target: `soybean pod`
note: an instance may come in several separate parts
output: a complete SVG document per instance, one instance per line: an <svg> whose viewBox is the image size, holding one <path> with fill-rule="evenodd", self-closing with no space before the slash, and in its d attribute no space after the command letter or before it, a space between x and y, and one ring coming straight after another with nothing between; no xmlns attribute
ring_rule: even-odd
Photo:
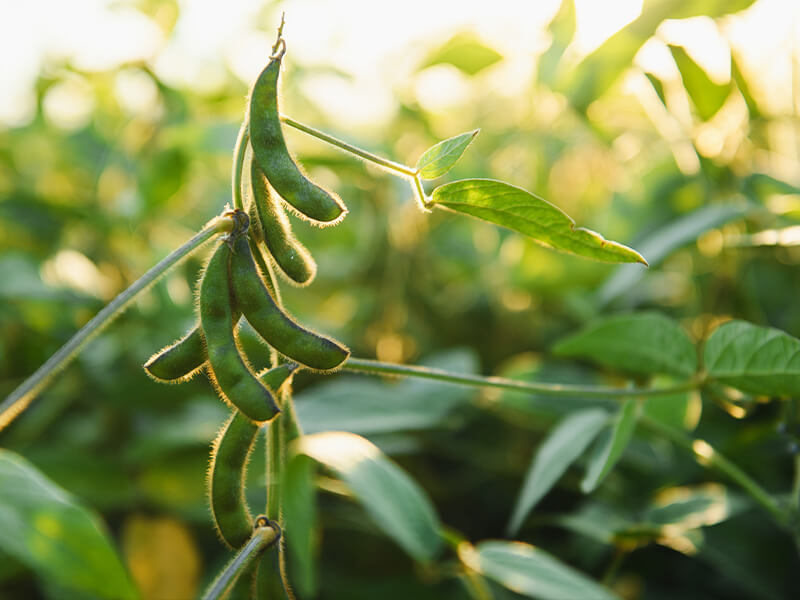
<svg viewBox="0 0 800 600"><path fill-rule="evenodd" d="M288 358L312 369L323 371L333 370L340 366L349 355L349 350L337 342L304 328L297 323L276 304L257 269L247 241L244 237L240 237L235 241L230 266L231 283L236 303L247 320L269 345Z"/></svg>
<svg viewBox="0 0 800 600"><path fill-rule="evenodd" d="M247 541L253 531L253 518L247 506L244 493L248 459L260 427L237 410L222 428L212 447L212 456L209 473L209 494L212 517L220 538L231 548L239 548Z"/></svg>
<svg viewBox="0 0 800 600"><path fill-rule="evenodd" d="M151 356L143 366L145 372L157 381L177 383L186 381L199 372L206 361L206 355L203 337L200 328L196 326L182 338Z"/></svg>
<svg viewBox="0 0 800 600"><path fill-rule="evenodd" d="M270 191L270 186L264 173L257 161L251 160L250 165L254 212L258 215L256 220L260 225L260 232L264 243L277 266L291 281L301 285L308 285L315 276L317 266L307 249L294 237L287 215L276 195Z"/></svg>
<svg viewBox="0 0 800 600"><path fill-rule="evenodd" d="M202 331L206 341L206 351L208 358L208 372L223 398L253 421L262 422L272 418L280 411L270 390L262 384L251 370L240 351L234 333L234 311L228 274L230 265L231 251L227 240L218 244L201 278L199 308ZM246 236L241 235L236 238L247 246Z"/></svg>
<svg viewBox="0 0 800 600"><path fill-rule="evenodd" d="M340 198L311 182L302 172L288 152L281 125L278 107L278 82L282 57L285 51L285 43L280 38L281 51L272 57L259 76L251 92L249 111L249 124L251 145L255 159L277 193L290 205L300 213L318 224L330 224L345 216L346 209Z"/></svg>
<svg viewBox="0 0 800 600"><path fill-rule="evenodd" d="M238 411L235 412L222 428L213 444L209 469L209 501L213 520L217 531L223 541L232 548L238 548L246 542L252 533L253 527L253 519L246 503L245 492L247 465L260 426L253 422ZM293 364L285 364L268 370L259 377L275 394L298 366Z"/></svg>

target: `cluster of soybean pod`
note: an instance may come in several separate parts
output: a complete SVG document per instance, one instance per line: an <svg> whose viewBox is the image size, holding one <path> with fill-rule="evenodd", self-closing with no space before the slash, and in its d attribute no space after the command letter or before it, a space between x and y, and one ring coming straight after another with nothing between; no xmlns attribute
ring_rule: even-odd
<svg viewBox="0 0 800 600"><path fill-rule="evenodd" d="M208 475L211 513L221 540L232 549L240 549L249 541L255 528L269 526L276 532L273 543L281 536L278 524L264 516L252 517L245 499L246 464L261 426L279 416L283 407L281 389L300 367L324 372L338 369L350 354L348 349L336 341L300 326L281 306L271 264L297 285L308 285L316 274L316 264L306 249L293 237L286 209L318 225L330 225L342 220L347 211L339 198L310 181L300 170L286 148L278 110L278 77L286 46L280 31L269 62L250 91L249 112L243 127L244 159L234 166L234 195L246 196L246 210L236 209L224 213L234 221L233 230L217 243L201 275L197 294L198 324L184 337L153 355L144 365L145 372L160 382L184 382L203 369L223 400L233 411L213 444ZM238 329L242 316L273 350L272 367L255 374L238 342ZM249 193L242 193L242 184L249 175Z"/></svg>

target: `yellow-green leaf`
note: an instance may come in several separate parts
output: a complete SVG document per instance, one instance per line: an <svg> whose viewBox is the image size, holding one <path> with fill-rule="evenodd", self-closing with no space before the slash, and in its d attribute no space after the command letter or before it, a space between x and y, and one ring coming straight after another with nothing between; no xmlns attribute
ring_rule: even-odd
<svg viewBox="0 0 800 600"><path fill-rule="evenodd" d="M434 189L431 203L503 226L528 236L545 246L565 252L603 262L620 263L640 262L646 265L646 260L635 250L613 241L606 240L599 233L575 226L575 222L560 209L526 190L501 181L486 179L467 179L446 184Z"/></svg>
<svg viewBox="0 0 800 600"><path fill-rule="evenodd" d="M417 162L416 167L423 179L433 179L445 174L453 167L479 133L479 128L444 140L427 149L421 156Z"/></svg>

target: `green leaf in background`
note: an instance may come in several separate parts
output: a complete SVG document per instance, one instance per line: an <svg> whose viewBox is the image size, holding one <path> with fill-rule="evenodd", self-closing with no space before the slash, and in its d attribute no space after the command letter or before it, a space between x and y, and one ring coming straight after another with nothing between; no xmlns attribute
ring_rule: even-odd
<svg viewBox="0 0 800 600"><path fill-rule="evenodd" d="M539 59L537 67L537 78L539 82L551 88L556 79L563 54L573 39L576 27L575 5L574 0L562 0L560 7L547 29L552 37L551 44Z"/></svg>
<svg viewBox="0 0 800 600"><path fill-rule="evenodd" d="M617 463L631 438L635 427L639 412L639 406L636 399L630 398L622 405L612 426L608 427L600 436L593 447L589 460L587 472L581 483L581 490L585 493L590 493L600 484Z"/></svg>
<svg viewBox="0 0 800 600"><path fill-rule="evenodd" d="M136 599L138 595L109 537L105 527L95 514L82 506L19 455L0 448L0 548L35 571L43 578L50 578L67 587L104 598L119 600Z"/></svg>
<svg viewBox="0 0 800 600"><path fill-rule="evenodd" d="M702 412L702 400L698 390L667 395L652 396L645 399L643 407L643 414L648 417L678 430L694 430L698 423ZM651 382L652 387L668 387L676 383L671 377L657 376Z"/></svg>
<svg viewBox="0 0 800 600"><path fill-rule="evenodd" d="M528 470L507 530L509 535L515 534L528 514L542 497L547 493L566 470L595 438L608 419L609 414L601 409L590 409L571 414L560 422L549 434L541 444Z"/></svg>
<svg viewBox="0 0 800 600"><path fill-rule="evenodd" d="M711 80L707 73L695 62L682 46L669 45L673 58L680 72L684 87L702 120L707 121L722 107L731 91L731 84L718 84Z"/></svg>
<svg viewBox="0 0 800 600"><path fill-rule="evenodd" d="M672 535L705 526L714 525L730 517L736 510L724 486L717 483L708 483L693 486L673 487L661 490L643 516L644 522L660 526Z"/></svg>
<svg viewBox="0 0 800 600"><path fill-rule="evenodd" d="M501 60L502 55L482 42L474 35L470 33L459 33L431 53L421 66L422 69L439 64L450 64L468 75L472 76Z"/></svg>
<svg viewBox="0 0 800 600"><path fill-rule="evenodd" d="M651 84L662 103L666 106L666 97L664 88L663 84L659 78L655 75L646 71L644 74Z"/></svg>
<svg viewBox="0 0 800 600"><path fill-rule="evenodd" d="M416 167L423 179L434 179L447 173L457 162L481 130L476 129L444 140L427 149L421 156L417 162Z"/></svg>
<svg viewBox="0 0 800 600"><path fill-rule="evenodd" d="M743 321L730 321L720 326L712 333L705 346L704 357L705 368L709 377L719 382L749 393L772 396L791 396L800 394L800 340L778 329L759 326Z"/></svg>
<svg viewBox="0 0 800 600"><path fill-rule="evenodd" d="M589 359L596 363L625 371L645 374L664 373L689 378L697 369L697 354L694 346L686 333L678 323L663 314L654 312L642 312L608 317L592 323L581 331L558 342L552 350L557 356Z"/></svg>
<svg viewBox="0 0 800 600"><path fill-rule="evenodd" d="M611 600L617 598L611 591L540 549L522 542L484 541L474 547L463 543L459 548L459 558L471 569L519 594L541 600L561 600L570 599L593 600Z"/></svg>
<svg viewBox="0 0 800 600"><path fill-rule="evenodd" d="M674 251L689 243L694 241L704 233L737 219L742 218L758 209L755 205L744 203L732 203L730 204L717 204L706 206L667 224L653 233L639 245L642 253L647 256L651 267L655 267ZM633 287L645 275L641 269L633 265L622 265L608 278L596 294L597 302L600 307L604 306Z"/></svg>
<svg viewBox="0 0 800 600"><path fill-rule="evenodd" d="M428 380L416 379L395 380L387 382L355 375L351 376L341 376L302 392L296 396L296 407L298 418L306 434L334 430L344 430L367 436L441 428L453 420L451 416L460 407L468 405L475 396L475 391L470 388ZM419 364L460 373L476 374L479 370L477 357L472 350L455 349L432 355Z"/></svg>
<svg viewBox="0 0 800 600"><path fill-rule="evenodd" d="M559 208L523 189L501 181L486 179L467 179L446 184L434 189L431 203L500 225L528 236L548 247L595 260L614 263L627 262L639 262L647 265L647 261L636 251L626 246L604 239L599 233L583 228L576 228L574 221Z"/></svg>
<svg viewBox="0 0 800 600"><path fill-rule="evenodd" d="M371 516L377 526L393 539L415 560L426 562L434 559L441 548L440 525L434 508L429 499L413 480L374 445L364 438L347 432L325 432L304 436L297 441L297 451L310 457L334 471L345 483Z"/></svg>
<svg viewBox="0 0 800 600"><path fill-rule="evenodd" d="M314 597L317 592L317 586L315 562L317 517L316 512L314 484L313 480L315 468L314 462L305 455L296 455L288 461L285 469L281 488L285 527L291 534L286 543L291 569L292 583L297 589L302 597Z"/></svg>
<svg viewBox="0 0 800 600"><path fill-rule="evenodd" d="M731 77L742 96L748 108L751 120L759 119L763 116L757 102L753 96L750 86L742 70L739 62L734 52L731 52Z"/></svg>
<svg viewBox="0 0 800 600"><path fill-rule="evenodd" d="M639 16L612 36L599 47L587 56L571 70L565 70L559 79L556 88L569 98L572 105L579 111L585 111L592 102L606 92L631 65L636 54L641 47L655 32L663 20L701 16L715 17L741 10L752 4L754 0L740 0L729 2L722 0L711 0L696 2L689 0L647 0L643 5Z"/></svg>

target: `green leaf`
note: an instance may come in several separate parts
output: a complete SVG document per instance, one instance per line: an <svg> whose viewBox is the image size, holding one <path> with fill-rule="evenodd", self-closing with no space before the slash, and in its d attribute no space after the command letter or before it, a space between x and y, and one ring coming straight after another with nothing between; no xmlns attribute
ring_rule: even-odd
<svg viewBox="0 0 800 600"><path fill-rule="evenodd" d="M283 511L286 529L291 532L291 542L287 543L288 555L291 564L292 584L299 590L301 597L314 597L317 592L317 584L315 567L316 533L317 520L313 477L315 468L314 461L303 455L297 455L288 461L283 476L283 483L281 487Z"/></svg>
<svg viewBox="0 0 800 600"><path fill-rule="evenodd" d="M667 395L659 395L646 398L643 408L643 414L652 419L678 430L692 430L697 426L702 410L702 401L698 390ZM668 377L657 377L650 383L654 387L665 387L675 384L674 380Z"/></svg>
<svg viewBox="0 0 800 600"><path fill-rule="evenodd" d="M397 542L410 556L419 561L427 562L435 558L441 548L440 525L436 513L429 499L413 480L374 445L364 438L347 432L326 432L301 437L297 443L297 450L333 470L347 485L373 519L376 525Z"/></svg>
<svg viewBox="0 0 800 600"><path fill-rule="evenodd" d="M581 488L584 493L590 493L600 484L617 463L631 438L634 430L639 413L637 399L630 398L622 405L612 426L606 429L593 447L589 460L587 472L581 484Z"/></svg>
<svg viewBox="0 0 800 600"><path fill-rule="evenodd" d="M440 142L426 150L417 161L416 167L420 172L423 179L434 179L447 173L457 162L481 130L476 129L472 131L463 133Z"/></svg>
<svg viewBox="0 0 800 600"><path fill-rule="evenodd" d="M105 526L95 514L79 504L23 458L12 452L0 449L0 548L35 571L44 579L51 578L61 585L104 598L118 600L136 599L138 595L112 544Z"/></svg>
<svg viewBox="0 0 800 600"><path fill-rule="evenodd" d="M673 58L680 72L684 87L702 120L707 121L722 107L731 91L731 84L718 84L712 81L705 71L693 60L682 46L669 45Z"/></svg>
<svg viewBox="0 0 800 600"><path fill-rule="evenodd" d="M759 119L763 116L757 102L752 94L750 86L744 74L736 57L735 53L731 52L731 77L745 102L748 108L751 120Z"/></svg>
<svg viewBox="0 0 800 600"><path fill-rule="evenodd" d="M666 106L666 97L664 88L663 84L659 78L655 75L646 71L644 74L651 84L662 103Z"/></svg>
<svg viewBox="0 0 800 600"><path fill-rule="evenodd" d="M695 528L717 524L729 518L735 509L725 487L717 483L710 483L692 486L668 488L660 491L643 516L644 522L662 527L666 535L673 536Z"/></svg>
<svg viewBox="0 0 800 600"><path fill-rule="evenodd" d="M713 17L738 11L752 4L754 0L739 0L728 2L724 0L707 0L703 1L683 0L647 0L644 4L638 17L619 31L586 57L572 69L564 72L556 86L557 90L567 95L572 105L579 111L585 111L592 102L606 92L632 64L635 56L641 47L654 33L663 20L691 17L700 15Z"/></svg>
<svg viewBox="0 0 800 600"><path fill-rule="evenodd" d="M430 380L414 379L395 380L387 382L356 376L340 376L302 392L296 396L297 415L304 431L308 433L336 430L344 430L362 435L389 434L407 431L418 431L446 427L460 407L467 406L476 395L473 389ZM434 355L421 362L425 365L455 372L474 374L478 372L478 362L474 352L470 350L452 350Z"/></svg>
<svg viewBox="0 0 800 600"><path fill-rule="evenodd" d="M540 83L550 86L555 82L562 56L572 40L574 36L576 25L575 5L574 0L562 0L559 10L547 28L552 37L552 43L539 59L537 67L537 78Z"/></svg>
<svg viewBox="0 0 800 600"><path fill-rule="evenodd" d="M531 464L527 473L507 530L509 535L516 533L529 512L543 496L547 493L566 470L595 438L610 416L606 411L599 409L590 409L569 415L556 426L542 443Z"/></svg>
<svg viewBox="0 0 800 600"><path fill-rule="evenodd" d="M664 373L688 378L697 371L697 354L693 344L681 326L669 317L655 312L643 312L612 316L594 322L581 331L558 342L552 351L558 356L589 359L599 364L629 372L648 374Z"/></svg>
<svg viewBox="0 0 800 600"><path fill-rule="evenodd" d="M472 76L501 60L503 56L492 48L487 46L470 33L459 33L454 36L443 45L431 53L420 68L425 68L439 64L450 64L468 75Z"/></svg>
<svg viewBox="0 0 800 600"><path fill-rule="evenodd" d="M467 179L446 184L434 189L431 203L503 226L528 236L545 246L584 257L606 262L634 262L647 263L639 253L629 247L604 239L599 233L583 228L576 228L573 220L557 207L525 190L501 181L486 179Z"/></svg>
<svg viewBox="0 0 800 600"><path fill-rule="evenodd" d="M749 393L772 396L791 396L800 394L800 340L778 329L759 326L743 321L730 321L717 328L712 334L705 345L704 362L709 377L719 382Z"/></svg>
<svg viewBox="0 0 800 600"><path fill-rule="evenodd" d="M742 218L757 210L757 206L745 203L733 203L729 204L718 204L706 206L671 222L657 230L639 245L642 253L647 256L651 267L657 266L674 251L695 240L704 233L737 219ZM634 265L622 265L609 277L597 293L598 304L602 307L634 286L645 273Z"/></svg>
<svg viewBox="0 0 800 600"><path fill-rule="evenodd" d="M542 550L523 542L485 541L473 547L463 543L459 548L459 558L471 569L519 594L540 600L562 600L569 599L594 600L609 600L617 598L611 591L570 566L565 564Z"/></svg>

